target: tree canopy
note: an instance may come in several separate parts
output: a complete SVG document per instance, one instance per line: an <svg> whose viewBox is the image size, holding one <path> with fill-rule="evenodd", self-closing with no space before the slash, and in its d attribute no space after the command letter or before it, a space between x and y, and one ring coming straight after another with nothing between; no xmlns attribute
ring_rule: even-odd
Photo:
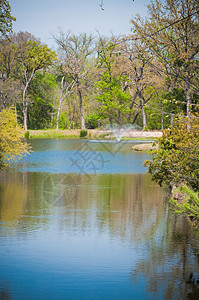
<svg viewBox="0 0 199 300"><path fill-rule="evenodd" d="M10 109L5 109L0 112L0 167L6 165L11 161L24 155L24 154L28 154L30 149L29 145L24 141L24 133L21 126L20 126L16 120L16 117L15 112L13 108L8 108Z"/></svg>
<svg viewBox="0 0 199 300"><path fill-rule="evenodd" d="M13 21L17 20L11 14L11 8L8 0L0 0L0 33L1 35L5 35L11 32L12 31L12 27Z"/></svg>

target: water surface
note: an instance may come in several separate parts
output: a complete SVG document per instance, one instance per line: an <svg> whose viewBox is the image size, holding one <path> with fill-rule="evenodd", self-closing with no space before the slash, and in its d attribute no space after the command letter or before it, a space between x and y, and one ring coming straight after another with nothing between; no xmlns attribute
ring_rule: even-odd
<svg viewBox="0 0 199 300"><path fill-rule="evenodd" d="M34 152L0 174L0 299L138 299L187 299L189 292L193 299L198 299L196 292L187 282L190 273L198 274L199 264L193 248L195 241L188 223L183 217L174 216L168 209L164 190L152 181L142 164L145 159L149 159L150 155L131 151L132 143L74 141L61 139L53 140L31 140Z"/></svg>

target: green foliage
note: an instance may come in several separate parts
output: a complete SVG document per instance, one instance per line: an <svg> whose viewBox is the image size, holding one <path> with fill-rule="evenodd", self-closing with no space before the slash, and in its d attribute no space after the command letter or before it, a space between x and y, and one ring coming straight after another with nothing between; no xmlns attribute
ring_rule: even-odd
<svg viewBox="0 0 199 300"><path fill-rule="evenodd" d="M25 139L29 139L30 136L30 132L28 131L26 131L24 135Z"/></svg>
<svg viewBox="0 0 199 300"><path fill-rule="evenodd" d="M96 97L97 100L100 104L99 113L100 117L105 119L108 118L112 123L116 123L120 126L123 121L123 120L130 111L130 110L127 104L128 104L130 96L128 93L122 91L122 82L126 79L125 76L111 76L107 70L102 76L101 81L97 82L96 86L100 92L100 95Z"/></svg>
<svg viewBox="0 0 199 300"><path fill-rule="evenodd" d="M0 32L3 36L4 35L11 32L12 30L12 22L17 20L14 18L11 14L11 8L9 2L10 1L5 0L1 0L0 3Z"/></svg>
<svg viewBox="0 0 199 300"><path fill-rule="evenodd" d="M56 95L56 90L57 86L56 77L50 73L37 71L34 76L32 82L31 82L29 91L30 101L28 108L28 128L35 129L45 129L51 127L51 121L53 110L53 102Z"/></svg>
<svg viewBox="0 0 199 300"><path fill-rule="evenodd" d="M62 130L66 129L69 124L69 121L67 117L66 113L62 112L60 113L59 122L59 129Z"/></svg>
<svg viewBox="0 0 199 300"><path fill-rule="evenodd" d="M88 133L87 130L81 130L80 133L80 138L82 138L86 137Z"/></svg>
<svg viewBox="0 0 199 300"><path fill-rule="evenodd" d="M15 114L14 109L10 108L11 109L5 109L0 112L0 167L1 167L8 164L8 162L20 157L25 154L28 154L30 149L29 144L25 143L23 138L24 134L22 129L17 122Z"/></svg>
<svg viewBox="0 0 199 300"><path fill-rule="evenodd" d="M191 219L196 221L199 222L199 194L190 189L185 185L182 185L174 191L174 196L170 201L170 202L172 206L172 210L176 213L180 214L184 214L188 215Z"/></svg>
<svg viewBox="0 0 199 300"><path fill-rule="evenodd" d="M31 70L35 70L35 71L40 69L45 68L53 64L57 59L56 53L50 49L45 45L43 45L43 46L36 42L32 40L30 40L25 44L24 51L22 61L24 66L26 66L26 68Z"/></svg>
<svg viewBox="0 0 199 300"><path fill-rule="evenodd" d="M98 114L96 113L91 113L87 118L86 127L89 129L94 129L98 127L98 120L100 120L100 118Z"/></svg>
<svg viewBox="0 0 199 300"><path fill-rule="evenodd" d="M199 118L192 116L191 118L183 117L179 118L176 122L174 126L169 128L163 131L163 136L158 140L159 146L158 150L154 150L154 154L153 161L146 161L144 166L148 166L149 171L152 175L153 180L157 181L161 185L164 183L169 186L178 186L181 184L185 184L187 185L196 191L198 190L199 174ZM191 129L188 131L188 124Z"/></svg>

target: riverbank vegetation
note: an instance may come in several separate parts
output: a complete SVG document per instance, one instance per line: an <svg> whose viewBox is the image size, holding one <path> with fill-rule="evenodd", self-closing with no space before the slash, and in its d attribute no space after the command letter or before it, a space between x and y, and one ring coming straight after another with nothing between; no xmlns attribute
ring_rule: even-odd
<svg viewBox="0 0 199 300"><path fill-rule="evenodd" d="M14 110L11 108L9 109L5 109L0 112L0 168L7 165L9 162L14 160L24 155L29 153L30 149L29 145L24 141L24 135L22 127L17 123L15 114Z"/></svg>
<svg viewBox="0 0 199 300"><path fill-rule="evenodd" d="M161 185L169 186L172 191L173 196L171 202L174 210L178 213L186 213L192 220L197 221L199 226L199 147L199 117L194 117L190 116L189 118L185 117L181 117L174 125L163 132L163 136L158 141L158 148L153 151L154 154L153 161L146 161L144 165L148 166L149 171L152 175L153 180L157 181Z"/></svg>

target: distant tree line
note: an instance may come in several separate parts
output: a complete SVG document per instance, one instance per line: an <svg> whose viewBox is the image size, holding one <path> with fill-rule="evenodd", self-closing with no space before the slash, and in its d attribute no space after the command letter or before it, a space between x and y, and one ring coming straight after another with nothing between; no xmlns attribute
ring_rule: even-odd
<svg viewBox="0 0 199 300"><path fill-rule="evenodd" d="M0 43L0 110L14 106L17 119L23 125L24 129L65 128L95 128L102 126L117 124L121 126L128 123L139 125L143 130L167 128L171 124L182 114L189 115L198 112L199 92L199 80L198 76L199 58L199 4L197 0L172 0L158 1L154 0L148 7L148 16L145 20L138 15L131 20L131 35L105 37L97 33L97 37L84 33L75 35L71 32L61 32L54 39L57 45L57 52L53 51L30 33L26 32L11 33L11 25L14 19L11 15L8 1L1 1L1 9L8 16L2 20Z"/></svg>

